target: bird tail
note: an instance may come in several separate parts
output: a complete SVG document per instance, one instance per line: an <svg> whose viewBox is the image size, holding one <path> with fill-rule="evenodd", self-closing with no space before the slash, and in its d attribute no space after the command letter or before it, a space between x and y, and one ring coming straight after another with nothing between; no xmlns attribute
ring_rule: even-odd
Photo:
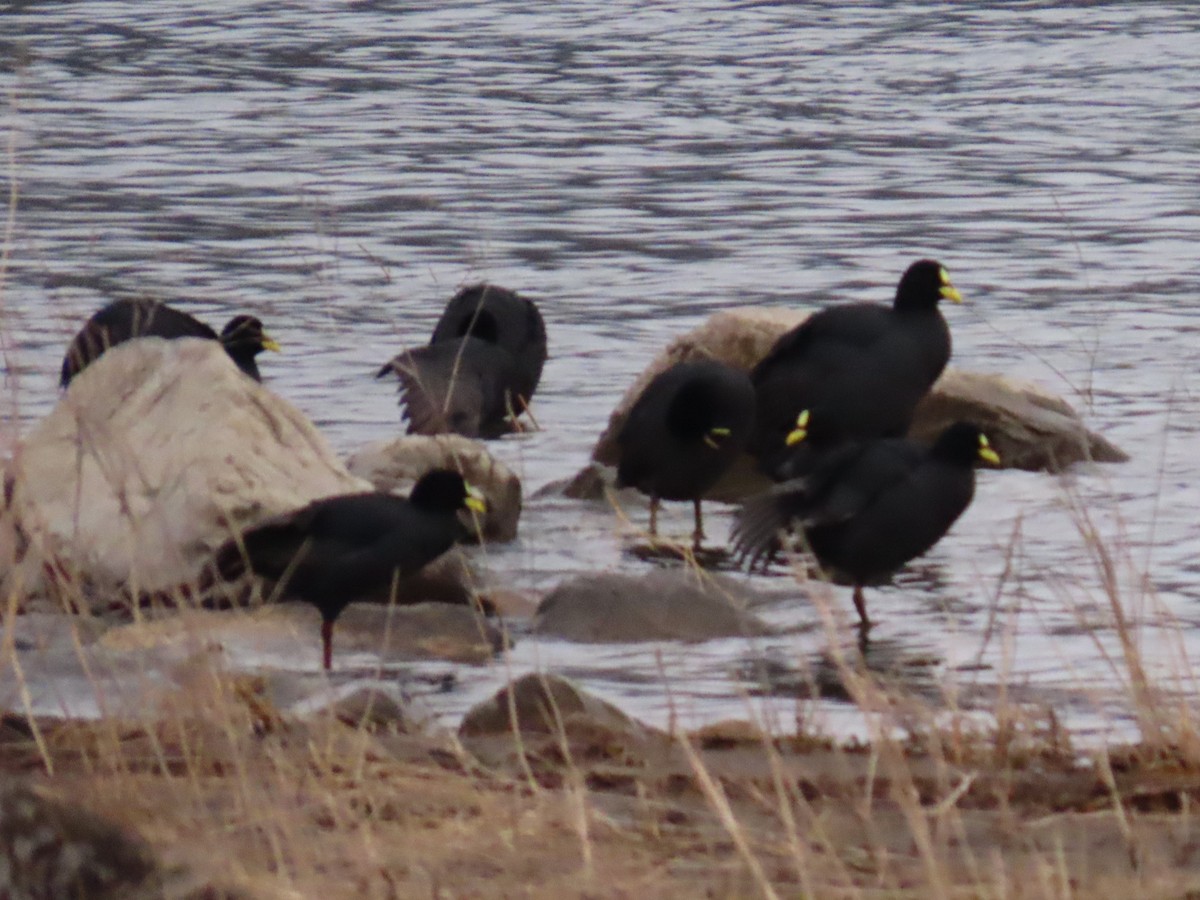
<svg viewBox="0 0 1200 900"><path fill-rule="evenodd" d="M781 547L781 533L792 526L805 524L801 514L807 495L804 480L793 480L773 487L746 500L736 514L732 531L733 555L738 564L752 569L769 564Z"/></svg>

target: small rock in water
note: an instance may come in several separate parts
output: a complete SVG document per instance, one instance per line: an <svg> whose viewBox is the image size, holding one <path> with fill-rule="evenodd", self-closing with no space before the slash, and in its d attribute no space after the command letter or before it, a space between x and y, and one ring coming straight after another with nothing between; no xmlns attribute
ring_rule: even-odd
<svg viewBox="0 0 1200 900"><path fill-rule="evenodd" d="M577 576L558 585L543 601L534 620L532 632L584 643L611 643L662 640L694 641L768 634L771 629L744 608L754 595L738 581L685 568L672 568L637 576L614 573L600 573Z"/></svg>
<svg viewBox="0 0 1200 900"><path fill-rule="evenodd" d="M662 561L687 563L696 565L707 570L723 567L731 561L731 553L727 548L718 546L703 546L698 549L693 548L691 540L675 540L660 536L637 540L626 546L626 552L638 559L650 562Z"/></svg>

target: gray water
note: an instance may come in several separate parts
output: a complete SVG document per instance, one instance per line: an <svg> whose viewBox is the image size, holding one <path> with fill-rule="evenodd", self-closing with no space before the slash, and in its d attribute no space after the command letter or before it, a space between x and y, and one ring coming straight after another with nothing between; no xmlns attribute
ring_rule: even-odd
<svg viewBox="0 0 1200 900"><path fill-rule="evenodd" d="M1072 401L1094 427L1132 454L1127 465L1075 468L1063 478L1007 471L984 473L974 505L936 550L872 597L877 639L920 671L935 695L986 713L1001 690L1092 735L1128 732L1119 649L1097 566L1072 507L1092 515L1098 540L1116 556L1122 600L1155 676L1171 688L1200 648L1195 363L1199 354L1200 12L1191 3L1037 4L627 2L591 3L111 3L0 5L0 128L4 193L14 197L3 286L4 413L11 435L51 408L61 351L84 317L117 294L138 291L168 297L216 325L239 309L258 313L287 351L263 362L268 385L303 408L343 452L400 430L393 387L370 377L398 348L425 340L444 302L459 285L484 278L536 297L547 320L552 351L535 404L541 432L497 442L495 452L523 475L528 494L581 468L617 397L668 340L722 307L889 299L901 270L921 255L942 259L969 303L949 310L957 366L1032 379ZM818 614L785 579L751 579L775 598L759 612L784 631L771 641L596 648L524 639L504 666L453 667L461 688L437 699L449 719L515 671L533 667L562 671L652 722L798 714L846 733L862 727L855 711L836 700L800 704L782 691L760 698L753 660L804 670L829 644ZM542 497L528 503L517 543L487 550L483 564L494 581L538 593L574 571L639 568L611 509ZM667 530L688 530L687 506L667 513ZM719 543L730 521L714 504L710 533Z"/></svg>

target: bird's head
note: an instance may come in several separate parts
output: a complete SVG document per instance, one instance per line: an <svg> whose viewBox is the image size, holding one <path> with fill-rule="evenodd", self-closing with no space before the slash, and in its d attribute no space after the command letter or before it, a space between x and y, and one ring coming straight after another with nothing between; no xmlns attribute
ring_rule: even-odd
<svg viewBox="0 0 1200 900"><path fill-rule="evenodd" d="M220 335L220 341L227 350L238 349L256 354L265 350L276 352L282 351L280 345L265 332L262 322L256 317L244 314L236 316L227 323Z"/></svg>
<svg viewBox="0 0 1200 900"><path fill-rule="evenodd" d="M895 310L910 310L933 309L941 299L945 299L955 303L963 303L963 297L953 284L945 267L935 260L924 259L914 263L906 270L899 283L894 305Z"/></svg>

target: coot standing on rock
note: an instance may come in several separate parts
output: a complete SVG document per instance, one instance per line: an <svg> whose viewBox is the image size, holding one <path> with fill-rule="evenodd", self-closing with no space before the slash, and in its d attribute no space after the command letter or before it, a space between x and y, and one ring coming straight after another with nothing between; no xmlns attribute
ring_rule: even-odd
<svg viewBox="0 0 1200 900"><path fill-rule="evenodd" d="M230 582L249 572L274 583L282 595L302 599L316 606L322 614L323 666L331 669L333 624L347 604L360 597L390 590L396 579L412 575L468 534L457 513L464 509L481 513L487 510L480 493L455 472L443 469L427 472L416 483L407 499L379 491L322 498L300 509L255 526L223 545L216 554L216 569L221 578Z"/></svg>
<svg viewBox="0 0 1200 900"><path fill-rule="evenodd" d="M792 525L801 529L807 547L834 579L854 585L853 597L863 633L871 626L862 592L863 586L885 580L901 566L934 547L974 498L976 460L998 465L1000 459L979 427L962 421L948 426L930 448L902 437L847 444L823 456L807 477L786 482L748 500L738 515L733 534L735 553L753 565L772 556L778 548L780 531Z"/></svg>
<svg viewBox="0 0 1200 900"><path fill-rule="evenodd" d="M781 456L787 453L784 438L796 428L798 414L805 410L822 423L821 438L804 445L814 463L821 453L847 440L903 436L910 424L915 407L942 372L951 355L951 334L938 306L942 298L961 303L961 295L952 284L943 265L928 259L914 262L901 277L892 307L871 303L855 303L823 308L781 337L750 374L756 393L756 421L750 449L766 473L774 475ZM803 468L793 452L793 469Z"/></svg>
<svg viewBox="0 0 1200 900"><path fill-rule="evenodd" d="M160 301L144 298L130 298L115 301L99 310L88 320L69 346L62 364L60 384L65 388L74 377L113 345L138 337L152 336L170 339L193 337L219 341L239 369L257 381L261 380L255 357L264 350L279 351L279 345L266 334L259 318L245 314L236 316L227 323L219 336L212 328L190 315Z"/></svg>
<svg viewBox="0 0 1200 900"><path fill-rule="evenodd" d="M654 378L633 405L616 438L618 454L618 486L633 486L650 497L650 535L657 534L657 511L660 500L693 500L695 522L692 545L698 550L704 537L701 512L701 496L715 484L745 447L753 424L754 392L746 374L714 360L678 363Z"/></svg>
<svg viewBox="0 0 1200 900"><path fill-rule="evenodd" d="M548 351L544 321L535 303L512 291L487 283L464 287L448 303L427 346L403 351L379 370L378 378L393 372L399 377L409 434L459 433L471 437L493 438L512 431L517 417L527 409L539 382Z"/></svg>

